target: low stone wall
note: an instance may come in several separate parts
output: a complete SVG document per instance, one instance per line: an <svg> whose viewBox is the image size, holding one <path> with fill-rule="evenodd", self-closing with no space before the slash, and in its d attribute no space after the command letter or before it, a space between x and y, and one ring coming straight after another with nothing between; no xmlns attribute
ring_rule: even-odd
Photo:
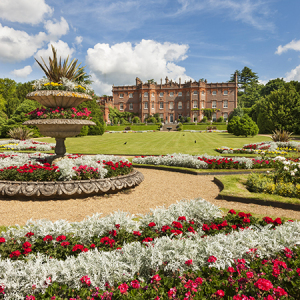
<svg viewBox="0 0 300 300"><path fill-rule="evenodd" d="M137 170L133 170L130 174L116 177L101 179L96 179L76 181L54 181L46 182L4 181L5 180L0 181L0 198L8 200L18 199L19 200L48 200L59 199L80 198L107 193L115 193L121 190L131 188L141 183L144 179L143 174Z"/></svg>

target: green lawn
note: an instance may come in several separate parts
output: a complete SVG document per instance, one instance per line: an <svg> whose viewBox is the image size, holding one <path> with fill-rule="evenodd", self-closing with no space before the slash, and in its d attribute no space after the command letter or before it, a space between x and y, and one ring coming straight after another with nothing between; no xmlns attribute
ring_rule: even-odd
<svg viewBox="0 0 300 300"><path fill-rule="evenodd" d="M183 125L183 130L206 130L207 127L212 126L216 126L218 130L227 130L227 125L210 125L202 124L199 124L195 125Z"/></svg>
<svg viewBox="0 0 300 300"><path fill-rule="evenodd" d="M150 132L148 133L106 133L102 136L91 136L68 138L66 140L67 153L100 154L138 155L162 155L174 153L195 154L201 154L220 155L214 149L221 146L236 147L241 147L245 144L265 141L271 139L264 136L246 137L237 137L227 133L202 133L180 132ZM51 138L40 138L39 141L55 143L55 140Z"/></svg>
<svg viewBox="0 0 300 300"><path fill-rule="evenodd" d="M114 126L106 126L105 130L108 131L124 131L126 127L130 127L132 131L138 131L155 130L159 130L159 126L157 125L118 125Z"/></svg>

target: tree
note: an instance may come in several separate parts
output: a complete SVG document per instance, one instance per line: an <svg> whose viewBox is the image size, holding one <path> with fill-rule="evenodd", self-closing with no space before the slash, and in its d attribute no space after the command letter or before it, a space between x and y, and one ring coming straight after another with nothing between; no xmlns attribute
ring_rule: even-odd
<svg viewBox="0 0 300 300"><path fill-rule="evenodd" d="M238 98L238 102L241 107L249 108L253 106L255 103L261 99L261 90L262 90L264 86L254 81L250 81L247 85L247 89L246 90L247 92L242 93Z"/></svg>
<svg viewBox="0 0 300 300"><path fill-rule="evenodd" d="M258 134L259 130L257 125L248 115L244 115L243 117L234 116L229 123L227 129L229 133L233 133L236 136L245 136L245 137L249 136L253 136Z"/></svg>
<svg viewBox="0 0 300 300"><path fill-rule="evenodd" d="M18 123L18 122L22 123L27 120L30 119L25 115L28 113L32 111L41 106L37 101L26 99L19 105L11 117L14 121Z"/></svg>
<svg viewBox="0 0 300 300"><path fill-rule="evenodd" d="M280 89L284 86L285 82L283 79L284 78L279 78L270 80L269 81L264 87L262 87L261 91L261 95L264 96L265 96L269 95L272 91L276 91Z"/></svg>
<svg viewBox="0 0 300 300"><path fill-rule="evenodd" d="M238 116L233 116L229 122L227 128L228 133L232 133L233 134L237 129L235 128L238 128L240 124L240 117Z"/></svg>
<svg viewBox="0 0 300 300"><path fill-rule="evenodd" d="M259 113L257 122L261 133L272 133L276 129L290 131L288 132L300 133L300 92L297 91L297 84L293 82L288 82L290 83L285 83L283 87L276 91L276 89L263 99L259 106Z"/></svg>
<svg viewBox="0 0 300 300"><path fill-rule="evenodd" d="M17 83L16 86L16 95L18 99L22 102L26 99L26 95L31 92L32 92L33 88L33 86L32 86L34 81L28 81L30 82L22 83Z"/></svg>

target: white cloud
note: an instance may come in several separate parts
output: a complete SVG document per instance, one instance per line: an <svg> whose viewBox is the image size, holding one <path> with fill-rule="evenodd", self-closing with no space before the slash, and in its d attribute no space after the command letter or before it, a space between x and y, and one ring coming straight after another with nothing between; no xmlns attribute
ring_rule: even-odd
<svg viewBox="0 0 300 300"><path fill-rule="evenodd" d="M61 16L61 20L59 23L58 21L54 19L54 22L50 20L46 21L44 25L45 28L48 32L50 37L54 38L58 38L67 33L69 29L69 26L66 20L62 17Z"/></svg>
<svg viewBox="0 0 300 300"><path fill-rule="evenodd" d="M298 40L292 40L291 42L283 46L282 45L278 46L277 51L276 50L275 54L279 54L279 55L283 53L284 52L288 52L286 51L291 50L300 51L300 40L296 41Z"/></svg>
<svg viewBox="0 0 300 300"><path fill-rule="evenodd" d="M294 81L292 80L299 81L300 81L300 65L298 66L294 69L289 72L286 73L286 78L285 76L284 80L289 82L290 81Z"/></svg>
<svg viewBox="0 0 300 300"><path fill-rule="evenodd" d="M83 39L83 37L81 36L76 36L75 40L76 44L80 45L82 43Z"/></svg>
<svg viewBox="0 0 300 300"><path fill-rule="evenodd" d="M75 50L74 49L69 47L68 44L60 40L56 42L50 42L47 49L42 49L38 51L35 55L35 58L40 62L42 62L41 57L43 58L46 63L48 62L48 58L51 57L52 59L53 54L51 44L52 44L57 51L56 51L58 59L60 56L62 59L62 60L67 58L69 55L70 59Z"/></svg>
<svg viewBox="0 0 300 300"><path fill-rule="evenodd" d="M32 71L32 67L28 65L21 69L16 69L10 73L17 77L26 78Z"/></svg>
<svg viewBox="0 0 300 300"><path fill-rule="evenodd" d="M0 0L0 18L7 21L32 24L37 24L43 21L45 16L52 15L53 9L45 3L45 0Z"/></svg>
<svg viewBox="0 0 300 300"><path fill-rule="evenodd" d="M47 35L43 32L41 32L36 35L30 35L23 31L16 30L12 28L5 26L3 27L0 23L0 60L7 62L14 62L23 60L28 58L32 56L37 50L37 49L41 47L46 39L47 39Z"/></svg>
<svg viewBox="0 0 300 300"><path fill-rule="evenodd" d="M93 78L96 86L95 91L100 94L107 93L107 87L104 93L104 85L110 85L110 92L112 84L119 85L130 85L135 83L135 78L138 77L144 81L153 78L158 82L167 75L171 79L178 81L180 76L183 81L192 79L185 74L186 69L176 64L176 62L186 59L187 55L188 45L173 44L168 42L162 44L152 40L143 40L139 43L133 45L129 42L120 43L115 45L103 44L98 43L94 47L87 50L86 63L93 74Z"/></svg>

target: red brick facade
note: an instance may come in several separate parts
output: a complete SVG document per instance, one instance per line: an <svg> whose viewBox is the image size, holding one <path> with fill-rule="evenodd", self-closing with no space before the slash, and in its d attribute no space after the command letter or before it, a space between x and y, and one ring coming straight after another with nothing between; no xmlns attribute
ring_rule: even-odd
<svg viewBox="0 0 300 300"><path fill-rule="evenodd" d="M122 111L137 113L143 122L149 116L159 112L161 118L166 122L173 122L181 116L190 116L192 121L201 121L204 115L202 111L203 108L216 108L217 110L213 116L213 120L217 120L222 115L226 120L228 116L237 106L237 90L238 92L237 76L235 76L235 82L217 83L207 83L207 81L189 81L182 84L180 78L178 83L170 81L166 77L164 85L161 80L160 84L154 83L144 83L138 78L136 78L136 85L130 86L113 86L112 91L112 105Z"/></svg>

